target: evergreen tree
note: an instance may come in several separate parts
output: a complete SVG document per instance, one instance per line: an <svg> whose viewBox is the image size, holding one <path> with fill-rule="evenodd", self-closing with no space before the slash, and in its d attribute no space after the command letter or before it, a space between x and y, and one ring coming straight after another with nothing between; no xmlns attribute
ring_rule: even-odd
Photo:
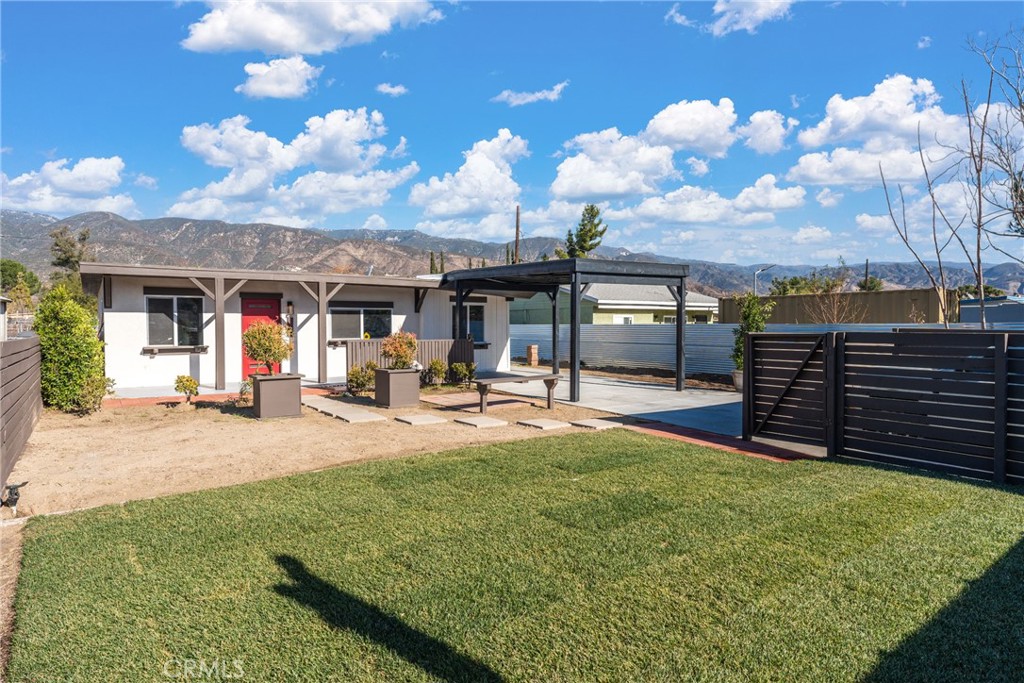
<svg viewBox="0 0 1024 683"><path fill-rule="evenodd" d="M541 254L540 259L542 261L546 261L551 260L549 256L546 252Z"/></svg>
<svg viewBox="0 0 1024 683"><path fill-rule="evenodd" d="M431 274L437 274L438 271L435 259L435 255L433 251L430 251L429 272Z"/></svg>
<svg viewBox="0 0 1024 683"><path fill-rule="evenodd" d="M8 296L11 300L10 308L12 314L24 314L33 311L32 293L23 272L19 272L16 277L16 281L13 287L8 290Z"/></svg>
<svg viewBox="0 0 1024 683"><path fill-rule="evenodd" d="M481 258L480 266L481 268L485 268L487 267L487 263L485 258Z"/></svg>
<svg viewBox="0 0 1024 683"><path fill-rule="evenodd" d="M561 258L587 258L591 252L598 248L607 229L600 217L600 210L595 204L587 204L583 210L581 218L575 230L568 230L564 250L556 247L556 257Z"/></svg>
<svg viewBox="0 0 1024 683"><path fill-rule="evenodd" d="M89 229L82 229L77 235L73 234L67 226L61 226L51 232L50 236L53 240L50 250L53 258L50 264L67 273L78 273L80 262L89 256L89 250L87 244L90 234Z"/></svg>
<svg viewBox="0 0 1024 683"><path fill-rule="evenodd" d="M29 270L20 262L10 259L5 258L0 260L0 291L7 292L16 285L19 274L23 275L26 284L31 294L35 294L39 292L41 284L36 274Z"/></svg>
<svg viewBox="0 0 1024 683"><path fill-rule="evenodd" d="M445 261L445 255L443 251L441 251L439 257L439 273L443 274L446 272Z"/></svg>
<svg viewBox="0 0 1024 683"><path fill-rule="evenodd" d="M882 291L884 288L884 282L879 277L869 275L866 281L862 278L857 284L858 291L869 291L867 292Z"/></svg>
<svg viewBox="0 0 1024 683"><path fill-rule="evenodd" d="M507 242L505 250L505 264L508 265L512 264L512 258L511 245Z"/></svg>

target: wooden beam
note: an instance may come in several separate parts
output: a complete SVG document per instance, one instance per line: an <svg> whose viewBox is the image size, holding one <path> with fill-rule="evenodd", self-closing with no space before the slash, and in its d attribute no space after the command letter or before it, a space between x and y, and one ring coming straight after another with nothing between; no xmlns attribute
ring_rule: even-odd
<svg viewBox="0 0 1024 683"><path fill-rule="evenodd" d="M211 300L216 300L215 293L208 288L197 278L193 277L187 278Z"/></svg>
<svg viewBox="0 0 1024 683"><path fill-rule="evenodd" d="M301 286L308 294L312 298L314 302L318 302L318 295L304 282L300 280L298 282Z"/></svg>
<svg viewBox="0 0 1024 683"><path fill-rule="evenodd" d="M318 295L313 298L317 300L318 306L318 383L327 383L327 301L328 303L327 284L324 280L318 283Z"/></svg>
<svg viewBox="0 0 1024 683"><path fill-rule="evenodd" d="M220 391L226 390L226 340L225 317L225 279L217 276L214 280L214 288L213 297L215 308L215 351L216 355L215 372L215 388ZM200 289L209 292L196 279L190 278Z"/></svg>
<svg viewBox="0 0 1024 683"><path fill-rule="evenodd" d="M337 283L331 291L327 295L327 301L330 301L340 290L344 285L344 283Z"/></svg>
<svg viewBox="0 0 1024 683"><path fill-rule="evenodd" d="M245 279L241 279L229 290L225 294L225 298L229 298L239 291L239 289L249 281Z"/></svg>
<svg viewBox="0 0 1024 683"><path fill-rule="evenodd" d="M425 300L428 290L420 288L416 288L418 289L414 289L414 311L418 314L421 312L422 306Z"/></svg>

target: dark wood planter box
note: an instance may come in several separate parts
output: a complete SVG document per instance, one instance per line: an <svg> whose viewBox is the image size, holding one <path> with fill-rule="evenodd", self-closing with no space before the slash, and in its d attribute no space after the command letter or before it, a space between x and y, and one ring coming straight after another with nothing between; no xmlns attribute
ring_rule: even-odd
<svg viewBox="0 0 1024 683"><path fill-rule="evenodd" d="M376 369L375 374L375 402L380 406L388 408L414 407L419 404L420 396L420 371L415 369Z"/></svg>
<svg viewBox="0 0 1024 683"><path fill-rule="evenodd" d="M272 375L250 375L253 385L253 413L259 419L264 419L282 417L293 417L301 415L301 378L305 375L294 373Z"/></svg>

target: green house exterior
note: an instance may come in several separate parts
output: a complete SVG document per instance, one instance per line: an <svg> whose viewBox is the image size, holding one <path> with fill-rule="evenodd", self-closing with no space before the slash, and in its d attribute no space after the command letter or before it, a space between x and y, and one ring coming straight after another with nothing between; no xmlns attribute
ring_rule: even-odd
<svg viewBox="0 0 1024 683"><path fill-rule="evenodd" d="M651 286L595 284L586 290L581 300L580 324L662 324L675 322L675 302L667 288ZM551 324L551 302L545 294L539 294L529 299L517 299L509 304L510 324ZM686 304L687 324L716 323L718 316L718 299L687 291ZM570 306L568 291L562 291L559 296L559 317L562 324L569 324Z"/></svg>

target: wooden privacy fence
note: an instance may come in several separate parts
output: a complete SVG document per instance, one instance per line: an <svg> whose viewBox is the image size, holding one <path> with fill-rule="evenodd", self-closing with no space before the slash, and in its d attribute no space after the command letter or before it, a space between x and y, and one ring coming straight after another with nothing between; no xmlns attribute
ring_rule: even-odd
<svg viewBox="0 0 1024 683"><path fill-rule="evenodd" d="M1000 482L1024 484L1024 333L963 331L901 332L839 332L820 334L755 334L747 338L744 374L743 437L759 436L824 446L828 455L929 469Z"/></svg>
<svg viewBox="0 0 1024 683"><path fill-rule="evenodd" d="M22 453L42 410L40 387L40 344L37 336L0 342L0 487L6 484L8 476Z"/></svg>
<svg viewBox="0 0 1024 683"><path fill-rule="evenodd" d="M449 365L456 362L469 363L474 362L474 349L472 340L464 339L457 340L451 339L441 339L439 340L418 340L416 360L426 368L433 359L440 359ZM371 340L351 340L344 342L347 348L346 359L346 370L350 369L355 366L362 366L368 361L372 361L381 367L386 367L386 363L380 352L383 339L373 339Z"/></svg>

